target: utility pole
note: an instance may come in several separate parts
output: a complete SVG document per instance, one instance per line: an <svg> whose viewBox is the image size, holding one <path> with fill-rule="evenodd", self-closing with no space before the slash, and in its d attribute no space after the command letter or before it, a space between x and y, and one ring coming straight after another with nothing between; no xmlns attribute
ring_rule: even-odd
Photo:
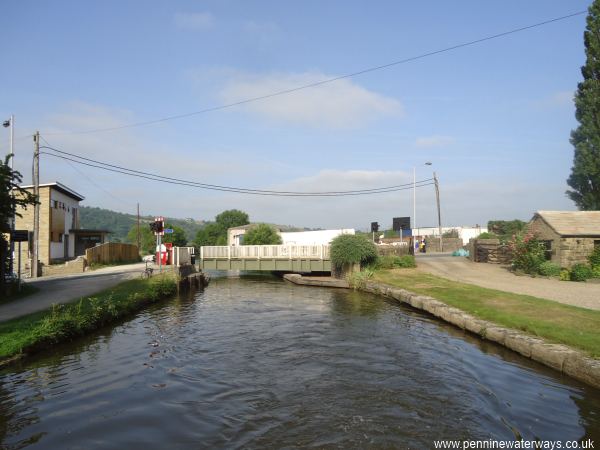
<svg viewBox="0 0 600 450"><path fill-rule="evenodd" d="M39 216L40 212L39 193L39 131L35 132L34 139L33 175L34 193L36 201L34 208L34 216L33 245L31 269L31 278L38 278L39 241Z"/></svg>
<svg viewBox="0 0 600 450"><path fill-rule="evenodd" d="M438 223L440 242L440 252L443 252L442 231L441 218L440 205L439 186L439 182L438 180L435 172L433 172L435 188L438 218Z"/></svg>
<svg viewBox="0 0 600 450"><path fill-rule="evenodd" d="M140 241L140 218L139 205L139 201L137 204L137 242L138 252L141 252Z"/></svg>
<svg viewBox="0 0 600 450"><path fill-rule="evenodd" d="M15 229L16 217L13 213L10 224L11 235L10 242L9 274L12 274L14 271L14 248L13 233L12 233ZM10 164L11 172L14 172L14 115L11 115L8 124L10 128ZM14 200L14 192L15 191L11 192L11 196ZM3 125L6 126L6 121Z"/></svg>
<svg viewBox="0 0 600 450"><path fill-rule="evenodd" d="M412 228L415 229L417 228L416 221L416 168L414 165L413 170L413 219Z"/></svg>

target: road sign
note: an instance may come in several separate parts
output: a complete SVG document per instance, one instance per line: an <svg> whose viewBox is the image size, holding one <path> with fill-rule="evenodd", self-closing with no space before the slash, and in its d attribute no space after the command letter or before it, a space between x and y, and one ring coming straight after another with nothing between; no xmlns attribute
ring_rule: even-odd
<svg viewBox="0 0 600 450"><path fill-rule="evenodd" d="M174 232L174 230L172 229L167 228L163 229L163 231L165 234L169 234Z"/></svg>
<svg viewBox="0 0 600 450"><path fill-rule="evenodd" d="M411 228L410 225L410 217L397 217L393 218L393 229L394 231L407 230Z"/></svg>
<svg viewBox="0 0 600 450"><path fill-rule="evenodd" d="M29 239L29 231L27 230L14 230L11 232L12 236L12 241L15 242L27 242Z"/></svg>

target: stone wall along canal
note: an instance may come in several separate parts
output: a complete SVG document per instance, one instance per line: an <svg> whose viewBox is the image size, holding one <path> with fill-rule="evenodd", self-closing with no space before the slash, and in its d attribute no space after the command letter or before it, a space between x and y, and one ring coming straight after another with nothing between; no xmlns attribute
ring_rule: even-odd
<svg viewBox="0 0 600 450"><path fill-rule="evenodd" d="M434 439L526 439L571 440L591 438L600 445L600 392L490 343L483 342L423 314L372 295L357 292L298 286L266 277L214 277L209 288L190 299L171 299L144 311L125 322L73 343L59 346L53 352L0 371L0 448L15 448L305 448L432 448Z"/></svg>

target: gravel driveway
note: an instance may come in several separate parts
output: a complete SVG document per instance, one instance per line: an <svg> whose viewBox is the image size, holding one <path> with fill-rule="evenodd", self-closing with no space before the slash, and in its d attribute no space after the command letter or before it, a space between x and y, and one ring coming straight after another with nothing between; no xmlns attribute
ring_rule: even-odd
<svg viewBox="0 0 600 450"><path fill-rule="evenodd" d="M417 255L417 262L418 270L426 272L448 279L476 285L488 288L533 296L552 300L562 303L591 309L600 310L600 283L588 282L568 282L542 278L534 278L527 276L518 276L508 271L506 267L494 264L480 263L475 263L463 257L453 257L449 255L431 254Z"/></svg>

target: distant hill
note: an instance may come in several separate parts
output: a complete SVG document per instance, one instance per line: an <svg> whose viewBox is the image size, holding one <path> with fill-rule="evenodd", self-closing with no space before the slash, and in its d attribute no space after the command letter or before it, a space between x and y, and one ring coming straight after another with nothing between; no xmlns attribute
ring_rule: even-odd
<svg viewBox="0 0 600 450"><path fill-rule="evenodd" d="M113 233L109 235L110 242L125 242L127 234L131 227L136 224L137 219L137 215L116 212L111 210L94 207L80 206L80 224L81 228L109 230ZM194 241L197 231L205 226L207 222L195 220L191 218L185 219L174 219L166 217L166 220L172 225L181 227L185 232L188 242ZM148 226L147 224L154 220L154 216L140 216L140 226Z"/></svg>

